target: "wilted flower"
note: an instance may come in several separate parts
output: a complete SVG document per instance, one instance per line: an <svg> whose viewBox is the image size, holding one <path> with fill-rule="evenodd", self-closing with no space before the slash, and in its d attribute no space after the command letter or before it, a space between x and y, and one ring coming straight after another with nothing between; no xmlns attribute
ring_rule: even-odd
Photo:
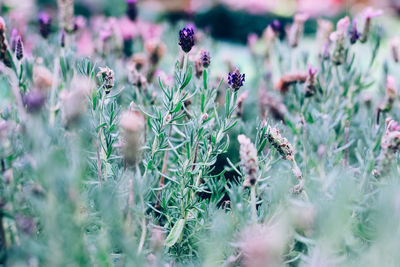
<svg viewBox="0 0 400 267"><path fill-rule="evenodd" d="M269 127L268 128L266 135L269 142L278 152L282 157L284 159L290 160L293 159L294 155L294 149L287 139L282 136L277 128L273 128Z"/></svg>
<svg viewBox="0 0 400 267"><path fill-rule="evenodd" d="M186 53L190 52L190 51L195 44L195 39L194 32L193 28L183 28L183 29L179 31L179 44L184 52Z"/></svg>
<svg viewBox="0 0 400 267"><path fill-rule="evenodd" d="M24 56L24 48L21 36L18 36L17 41L15 52L15 53L17 60L22 60Z"/></svg>
<svg viewBox="0 0 400 267"><path fill-rule="evenodd" d="M237 117L242 117L243 113L243 105L245 100L247 99L248 95L248 90L245 90L238 98L236 102L237 109L236 112Z"/></svg>
<svg viewBox="0 0 400 267"><path fill-rule="evenodd" d="M59 44L60 42L60 47L64 48L65 47L66 37L66 33L64 29L62 29L60 35Z"/></svg>
<svg viewBox="0 0 400 267"><path fill-rule="evenodd" d="M340 65L344 63L345 59L345 43L347 31L348 28L350 23L349 17L346 16L338 21L337 26L337 28L335 32L331 33L330 38L335 44L335 46L332 57L332 62L337 65Z"/></svg>
<svg viewBox="0 0 400 267"><path fill-rule="evenodd" d="M39 14L39 29L40 33L43 38L47 39L51 31L51 18L49 14L45 12L43 12Z"/></svg>
<svg viewBox="0 0 400 267"><path fill-rule="evenodd" d="M400 39L399 37L395 37L390 40L391 51L392 53L392 57L395 63L399 62L399 51Z"/></svg>
<svg viewBox="0 0 400 267"><path fill-rule="evenodd" d="M125 159L128 164L134 165L139 158L139 150L141 142L140 141L140 136L144 126L144 118L139 112L135 111L126 111L121 114L120 124L122 140L122 151Z"/></svg>
<svg viewBox="0 0 400 267"><path fill-rule="evenodd" d="M240 165L244 175L245 179L244 185L248 186L252 186L256 184L259 167L257 152L255 145L244 135L238 135L238 139L240 146Z"/></svg>
<svg viewBox="0 0 400 267"><path fill-rule="evenodd" d="M294 16L294 22L290 29L288 39L289 37L289 43L293 48L298 46L298 44L303 34L304 30L304 23L309 17L309 15L304 13L299 13Z"/></svg>
<svg viewBox="0 0 400 267"><path fill-rule="evenodd" d="M228 83L231 88L235 91L238 91L243 85L244 80L245 82L245 74L241 74L239 70L236 68L232 73L230 72L228 76Z"/></svg>
<svg viewBox="0 0 400 267"><path fill-rule="evenodd" d="M376 10L371 7L367 7L364 11L364 17L365 21L364 22L364 26L360 41L363 43L364 43L368 40L368 36L370 31L371 25L371 19L375 17L381 16L383 13L383 11L379 9L380 10Z"/></svg>
<svg viewBox="0 0 400 267"><path fill-rule="evenodd" d="M385 133L382 137L381 142L381 147L382 149L376 164L376 169L373 171L374 175L378 176L384 171L388 170L390 165L396 156L396 155L400 148L400 125L395 121L390 118L386 118L386 124Z"/></svg>
<svg viewBox="0 0 400 267"><path fill-rule="evenodd" d="M75 29L74 7L74 0L57 0L58 6L60 28L63 29L69 33L72 33Z"/></svg>
<svg viewBox="0 0 400 267"><path fill-rule="evenodd" d="M11 33L10 41L11 51L14 52L15 52L17 43L18 33L17 29L13 29Z"/></svg>
<svg viewBox="0 0 400 267"><path fill-rule="evenodd" d="M383 102L379 107L379 111L382 112L387 112L391 110L393 106L393 104L397 97L397 93L396 84L393 76L389 75L387 77L386 83L385 98Z"/></svg>
<svg viewBox="0 0 400 267"><path fill-rule="evenodd" d="M3 18L1 16L0 19L0 62L1 60L4 64L6 66L10 68L12 67L11 60L7 52L8 48L5 32L6 32L6 26Z"/></svg>
<svg viewBox="0 0 400 267"><path fill-rule="evenodd" d="M97 73L97 77L100 77L102 82L104 85L106 94L110 93L110 89L114 87L114 71L112 70L108 67L99 67L99 72Z"/></svg>
<svg viewBox="0 0 400 267"><path fill-rule="evenodd" d="M135 21L137 17L138 13L137 2L137 0L126 0L127 8L126 13L129 18L131 21Z"/></svg>
<svg viewBox="0 0 400 267"><path fill-rule="evenodd" d="M43 65L35 65L33 69L33 81L35 88L40 89L38 90L44 91L48 90L52 85L53 77L53 73Z"/></svg>
<svg viewBox="0 0 400 267"><path fill-rule="evenodd" d="M260 89L259 96L259 101L260 115L265 119L267 118L270 113L274 119L280 121L285 121L285 117L288 111L285 105L279 97L279 96L273 97L268 91L264 89Z"/></svg>
<svg viewBox="0 0 400 267"><path fill-rule="evenodd" d="M357 21L358 20L354 19L353 20L352 26L349 32L350 38L350 42L351 44L355 44L357 40L361 37L361 33L358 31L357 26Z"/></svg>
<svg viewBox="0 0 400 267"><path fill-rule="evenodd" d="M210 53L207 51L203 49L200 51L200 55L201 63L204 68L208 68L211 62L211 60Z"/></svg>
<svg viewBox="0 0 400 267"><path fill-rule="evenodd" d="M316 91L316 78L317 68L314 68L310 65L308 65L308 74L307 79L305 83L305 95L306 97L310 97L314 95Z"/></svg>
<svg viewBox="0 0 400 267"><path fill-rule="evenodd" d="M309 73L303 72L297 72L293 73L290 73L283 75L277 84L276 87L281 93L286 93L289 89L290 86L297 83L303 83L307 80L308 74Z"/></svg>

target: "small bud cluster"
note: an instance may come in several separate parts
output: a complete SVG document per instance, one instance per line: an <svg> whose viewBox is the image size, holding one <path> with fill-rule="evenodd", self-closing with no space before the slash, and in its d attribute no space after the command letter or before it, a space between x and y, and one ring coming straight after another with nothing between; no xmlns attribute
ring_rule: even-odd
<svg viewBox="0 0 400 267"><path fill-rule="evenodd" d="M269 142L278 152L282 157L284 159L290 160L293 159L294 155L294 149L287 139L282 136L277 128L273 128L269 127L267 131L267 138Z"/></svg>
<svg viewBox="0 0 400 267"><path fill-rule="evenodd" d="M114 87L114 71L112 70L108 67L99 67L99 72L97 73L97 77L101 77L102 81L104 84L106 94L110 93L110 89Z"/></svg>
<svg viewBox="0 0 400 267"><path fill-rule="evenodd" d="M244 135L238 135L238 139L240 146L240 165L244 175L245 179L244 186L252 186L256 184L259 166L256 146Z"/></svg>
<svg viewBox="0 0 400 267"><path fill-rule="evenodd" d="M239 70L236 68L233 72L229 73L228 78L228 84L234 91L238 91L243 85L243 83L245 80L245 74L241 74Z"/></svg>

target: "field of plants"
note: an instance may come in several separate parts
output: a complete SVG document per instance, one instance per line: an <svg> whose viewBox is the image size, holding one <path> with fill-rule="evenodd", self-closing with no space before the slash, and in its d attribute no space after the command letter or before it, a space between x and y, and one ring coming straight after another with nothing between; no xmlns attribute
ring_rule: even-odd
<svg viewBox="0 0 400 267"><path fill-rule="evenodd" d="M7 0L0 7L0 266L236 266L259 267L292 266L330 267L339 266L400 266L400 111L398 89L400 82L400 44L399 19L392 9L364 6L355 12L343 11L336 17L323 18L303 12L295 12L291 17L268 17L266 22L251 32L251 18L245 24L237 11L218 11L199 21L193 13L186 11L159 16L159 11L150 12L145 2L136 0L102 1L104 10L86 11L77 0L40 1L30 6ZM237 25L231 25L215 15L224 13L233 15Z"/></svg>

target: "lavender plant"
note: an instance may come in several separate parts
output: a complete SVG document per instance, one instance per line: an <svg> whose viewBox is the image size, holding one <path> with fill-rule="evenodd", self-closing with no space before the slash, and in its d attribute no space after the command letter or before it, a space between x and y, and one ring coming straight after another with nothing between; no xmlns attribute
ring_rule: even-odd
<svg viewBox="0 0 400 267"><path fill-rule="evenodd" d="M337 22L335 31L332 21L318 20L317 37L304 35L305 21L313 19L307 14L296 14L285 39L282 22L272 21L261 37L250 35L248 47L240 47L244 60L231 54L229 63L225 65L218 53L230 49L192 24L165 25L148 22L141 17L139 1L126 0L126 14L118 18L99 16L86 19L74 15L74 1L59 0L57 14L42 12L23 28L6 12L0 22L0 266L368 266L397 266L399 248L399 173L400 121L396 75L398 69L398 40L386 35L379 24L382 11L369 8L356 18L344 17ZM362 32L358 28L358 21L362 23Z"/></svg>

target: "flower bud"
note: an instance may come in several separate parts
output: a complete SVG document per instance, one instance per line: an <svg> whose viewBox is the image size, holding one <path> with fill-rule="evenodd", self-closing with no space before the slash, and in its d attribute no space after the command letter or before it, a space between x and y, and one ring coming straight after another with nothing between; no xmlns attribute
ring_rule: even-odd
<svg viewBox="0 0 400 267"><path fill-rule="evenodd" d="M317 68L313 68L311 65L308 65L308 74L307 79L305 83L305 95L306 97L310 97L314 95L316 91L316 78Z"/></svg>
<svg viewBox="0 0 400 267"><path fill-rule="evenodd" d="M380 10L376 10L371 7L367 7L364 11L364 26L360 41L360 42L365 43L368 39L371 27L371 22L372 18L380 16L383 14L383 11L379 9Z"/></svg>
<svg viewBox="0 0 400 267"><path fill-rule="evenodd" d="M99 67L99 72L97 73L97 77L100 77L101 82L104 84L106 94L110 93L110 89L114 87L114 71L112 70L108 67Z"/></svg>
<svg viewBox="0 0 400 267"><path fill-rule="evenodd" d="M51 31L51 18L49 14L45 12L43 12L39 14L39 31L41 35L44 39L47 39Z"/></svg>
<svg viewBox="0 0 400 267"><path fill-rule="evenodd" d="M208 68L211 62L210 52L209 54L209 52L205 50L201 50L200 53L200 57L201 63L204 68Z"/></svg>
<svg viewBox="0 0 400 267"><path fill-rule="evenodd" d="M22 60L24 56L24 48L23 43L21 37L22 36L18 36L17 38L17 42L16 46L15 53L17 60Z"/></svg>
<svg viewBox="0 0 400 267"><path fill-rule="evenodd" d="M391 39L390 43L392 55L394 62L398 63L400 58L399 55L399 51L400 39L399 37L395 37Z"/></svg>
<svg viewBox="0 0 400 267"><path fill-rule="evenodd" d="M131 21L135 21L137 17L138 13L137 2L137 0L126 0L127 10L126 8L126 13L128 17Z"/></svg>
<svg viewBox="0 0 400 267"><path fill-rule="evenodd" d="M234 71L229 73L228 78L228 84L234 91L238 91L243 85L243 83L245 80L245 74L241 74L239 70L236 68Z"/></svg>
<svg viewBox="0 0 400 267"><path fill-rule="evenodd" d="M293 49L294 48L297 47L302 36L304 31L304 23L309 17L309 15L304 13L298 13L300 14L296 14L294 18L294 22L290 29L288 39L289 37L289 43Z"/></svg>
<svg viewBox="0 0 400 267"><path fill-rule="evenodd" d="M8 46L5 33L6 33L6 26L3 18L1 16L0 18L0 61L4 63L5 66L11 68L12 64L11 65L11 60L7 51L8 50Z"/></svg>
<svg viewBox="0 0 400 267"><path fill-rule="evenodd" d="M186 53L189 53L192 48L195 44L195 36L193 28L183 28L183 29L179 31L179 43L177 43L181 46L182 50Z"/></svg>
<svg viewBox="0 0 400 267"><path fill-rule="evenodd" d="M350 42L351 44L355 44L357 40L361 37L361 33L358 31L357 26L357 21L358 20L354 19L353 20L352 26L349 32L350 38Z"/></svg>
<svg viewBox="0 0 400 267"><path fill-rule="evenodd" d="M240 165L244 175L245 179L244 185L248 186L252 186L256 184L259 167L257 152L257 150L254 144L246 136L242 134L238 136L238 140L240 145Z"/></svg>
<svg viewBox="0 0 400 267"><path fill-rule="evenodd" d="M270 144L271 145L275 148L282 157L284 159L290 160L293 159L294 155L294 149L287 139L282 136L277 128L274 128L268 127L267 134L267 138Z"/></svg>

